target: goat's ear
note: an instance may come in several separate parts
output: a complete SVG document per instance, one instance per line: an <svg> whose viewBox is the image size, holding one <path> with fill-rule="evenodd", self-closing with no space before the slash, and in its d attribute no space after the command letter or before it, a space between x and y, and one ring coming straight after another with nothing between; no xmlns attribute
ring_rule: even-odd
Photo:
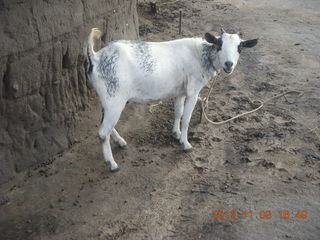
<svg viewBox="0 0 320 240"><path fill-rule="evenodd" d="M258 39L253 39L251 40L242 41L240 45L240 46L246 48L251 48L253 47L258 43Z"/></svg>
<svg viewBox="0 0 320 240"><path fill-rule="evenodd" d="M222 44L221 39L217 38L211 34L210 33L206 33L204 38L205 38L206 41L213 44L218 47L221 47Z"/></svg>

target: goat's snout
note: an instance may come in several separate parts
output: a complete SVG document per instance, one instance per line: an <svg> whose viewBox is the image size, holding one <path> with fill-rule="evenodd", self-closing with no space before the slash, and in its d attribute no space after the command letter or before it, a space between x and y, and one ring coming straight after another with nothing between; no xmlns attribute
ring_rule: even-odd
<svg viewBox="0 0 320 240"><path fill-rule="evenodd" d="M233 62L229 61L226 61L225 63L225 67L223 68L226 73L230 74L233 70Z"/></svg>
<svg viewBox="0 0 320 240"><path fill-rule="evenodd" d="M225 65L227 69L231 69L233 65L233 62L229 61L227 61L226 60Z"/></svg>

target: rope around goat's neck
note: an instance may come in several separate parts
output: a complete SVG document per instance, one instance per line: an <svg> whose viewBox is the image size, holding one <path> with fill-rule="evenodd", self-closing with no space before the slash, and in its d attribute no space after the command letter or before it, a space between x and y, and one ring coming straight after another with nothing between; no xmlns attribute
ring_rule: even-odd
<svg viewBox="0 0 320 240"><path fill-rule="evenodd" d="M281 97L284 97L289 104L295 103L293 102L289 102L286 97L286 95L293 94L298 94L297 98L300 98L305 93L302 91L293 90L284 92L280 94L274 96L264 101L257 100L255 101L260 103L260 105L252 110L242 113L223 121L216 122L209 119L206 113L206 109L208 108L209 98L211 94L214 84L217 81L213 80L212 81L207 97L203 98L203 100L200 96L199 98L201 105L201 114L200 123L202 120L202 116L210 123L216 125L221 125L248 114L253 113L257 111L262 108L265 104L273 100L277 99ZM250 103L254 104L251 100L249 97Z"/></svg>

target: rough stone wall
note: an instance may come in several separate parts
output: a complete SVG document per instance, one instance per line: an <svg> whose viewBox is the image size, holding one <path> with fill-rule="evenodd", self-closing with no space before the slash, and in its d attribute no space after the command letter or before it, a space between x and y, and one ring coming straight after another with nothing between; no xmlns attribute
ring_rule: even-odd
<svg viewBox="0 0 320 240"><path fill-rule="evenodd" d="M86 79L83 67L83 45L92 27L98 27L106 33L103 37L103 42L118 39L136 39L138 35L138 22L136 8L136 0L12 0L0 0L0 183L8 180L17 172L46 161L52 156L66 149L74 140L74 129L77 123L76 118L77 112L85 110L88 106L88 98L92 93Z"/></svg>

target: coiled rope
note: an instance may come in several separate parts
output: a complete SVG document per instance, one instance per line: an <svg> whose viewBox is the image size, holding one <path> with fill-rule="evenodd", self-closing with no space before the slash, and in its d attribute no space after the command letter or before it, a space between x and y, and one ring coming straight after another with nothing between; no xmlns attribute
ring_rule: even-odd
<svg viewBox="0 0 320 240"><path fill-rule="evenodd" d="M197 98L200 100L201 106L201 114L200 123L202 120L202 116L210 123L216 125L221 125L236 119L243 116L253 113L259 110L267 103L283 96L290 105L296 101L290 102L286 97L286 95L294 94L298 94L299 95L295 98L297 99L303 96L304 92L295 90L286 91L280 94L274 96L264 101L258 100L254 101L260 103L258 104L260 105L252 110L241 113L235 116L223 121L213 121L208 118L206 111L208 107L209 99L210 96L215 82L217 82L213 79L208 93L206 97L203 98L199 97ZM251 104L255 104L252 100L248 97L251 103Z"/></svg>

